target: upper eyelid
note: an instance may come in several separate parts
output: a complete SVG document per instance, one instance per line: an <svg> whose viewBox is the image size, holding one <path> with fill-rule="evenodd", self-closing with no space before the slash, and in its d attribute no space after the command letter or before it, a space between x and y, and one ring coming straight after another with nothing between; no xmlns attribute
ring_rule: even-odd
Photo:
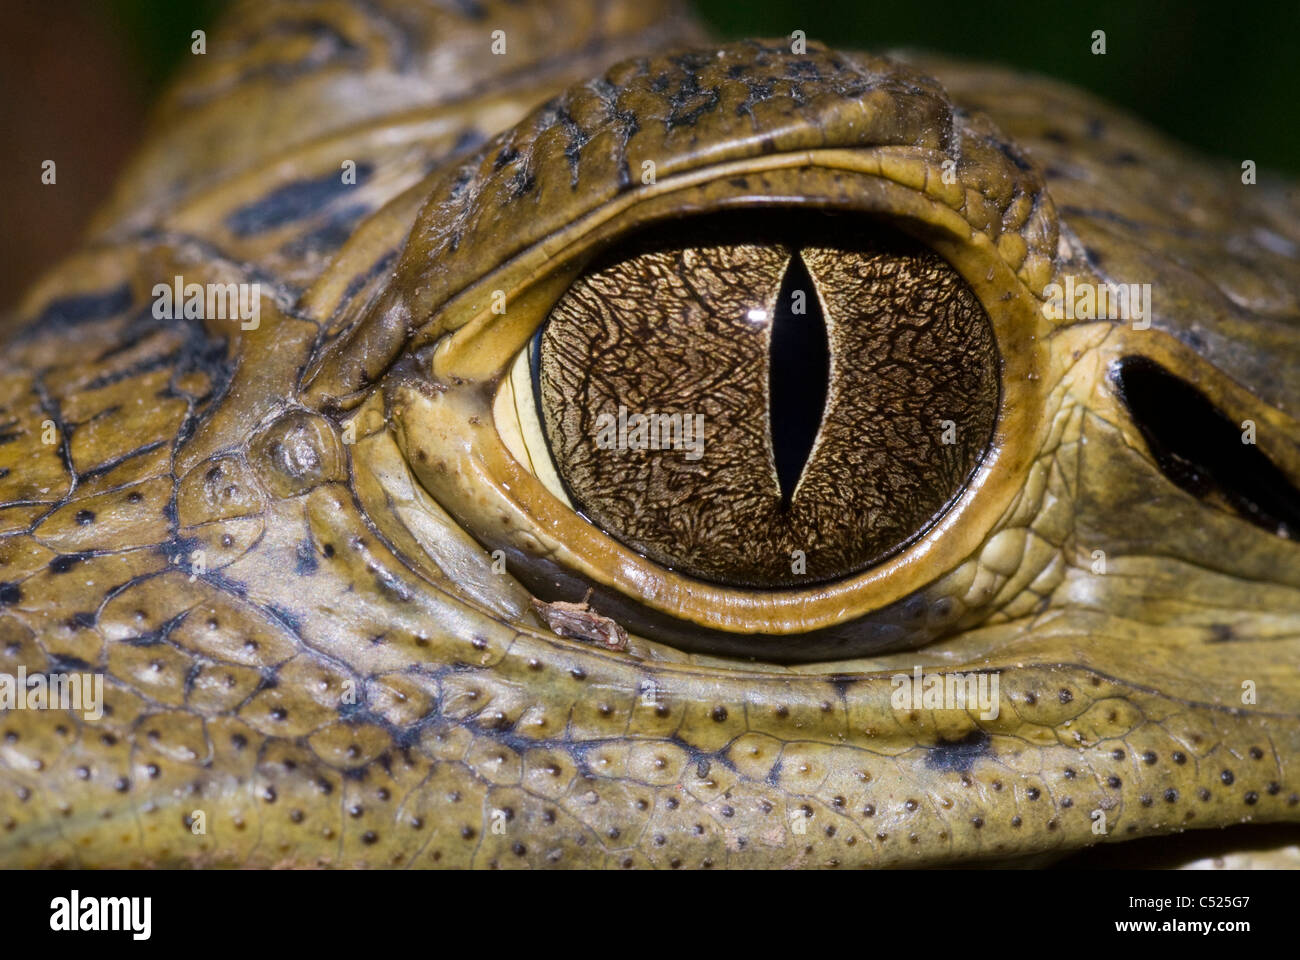
<svg viewBox="0 0 1300 960"><path fill-rule="evenodd" d="M444 309L499 265L532 256L540 264L557 250L540 251L573 225L618 215L672 182L680 185L810 158L809 150L825 155L831 167L851 159L855 167L919 191L964 216L968 229L986 232L994 242L1011 233L1020 239L1006 248L1025 284L1040 290L1057 255L1057 227L1053 205L1038 201L1045 191L1040 176L988 125L959 114L938 85L902 65L878 58L829 52L815 43L797 60L816 69L791 75L784 49L744 41L713 50L703 73L679 59L647 58L612 67L603 82L577 85L486 145L474 159L447 171L433 184L388 288L355 327L326 348L304 386L308 404L350 407L403 351L430 343L466 319L463 303L453 316ZM672 129L650 124L624 143L618 136L624 122L620 96L653 100L689 74L693 83L782 83L805 88L790 112L770 107L737 116L722 110L708 116L716 149L710 152L691 149L689 138L673 138ZM653 160L659 174L655 187L627 183L624 166L592 149L579 153L580 188L573 189L568 157L546 152L556 145L547 135L559 110L583 119L585 143L621 143L627 165ZM956 157L956 184L944 183L939 161ZM526 218L514 215L516 201L530 204ZM730 65L744 65L739 77L725 76ZM833 88L820 78L836 76Z"/></svg>

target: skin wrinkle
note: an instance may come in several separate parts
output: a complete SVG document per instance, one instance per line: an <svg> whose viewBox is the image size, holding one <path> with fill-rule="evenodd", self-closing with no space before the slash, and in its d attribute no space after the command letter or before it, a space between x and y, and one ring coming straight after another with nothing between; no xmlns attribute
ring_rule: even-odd
<svg viewBox="0 0 1300 960"><path fill-rule="evenodd" d="M18 330L64 298L129 289L129 309L79 326L29 328L0 351L0 452L0 674L83 662L104 675L109 711L99 722L57 711L11 711L0 717L0 862L7 866L899 866L1004 861L1194 828L1299 820L1297 676L1286 656L1300 639L1296 545L1187 495L1162 476L1105 376L1113 360L1148 354L1236 418L1258 419L1261 449L1296 477L1286 369L1295 367L1295 341L1261 339L1242 303L1290 320L1300 277L1292 259L1258 253L1254 225L1291 237L1260 195L1224 198L1233 179L1076 94L1040 80L908 54L915 66L813 45L800 57L783 40L711 46L675 8L642 3L606 38L579 0L563 1L587 32L578 59L518 34L519 8L484 4L534 65L481 56L453 83L413 32L410 49L300 65L275 93L236 102L244 83L214 88L202 62L168 102L203 91L199 114L162 124L101 220L96 244L41 282L19 310ZM466 553L429 558L393 508L418 487L447 509L425 533L462 538L473 524L503 529L520 544L493 590L524 599L522 552L567 564L569 546L487 496L499 478L468 418L491 434L494 375L456 385L435 372L445 333L469 330L499 284L535 327L550 308L523 295L582 249L576 230L608 229L590 253L614 249L626 224L601 216L658 202L656 216L815 195L823 207L886 215L904 202L915 241L936 246L987 311L1007 371L1039 346L1033 454L983 481L1013 489L1001 507L931 531L940 547L973 525L984 531L970 549L947 548L933 578L908 597L924 620L948 611L917 648L791 663L692 652L638 636L630 653L563 638L474 594ZM181 343L208 337L226 348L228 386L163 338L129 355L153 283L181 274L187 282L264 283L261 330L211 320L168 328ZM321 235L315 217L241 239L222 229L228 215L294 183L336 174L345 158L374 168L351 237ZM1120 322L1007 324L1014 310L1038 311L1045 283L1071 274L1081 281L1151 281L1155 326L1141 335ZM891 675L930 671L997 673L1001 712L893 708ZM436 121L481 102L422 103L439 82L498 110L482 144L451 152ZM375 135L404 103L430 110L430 134L406 133L399 152ZM304 438L324 472L299 469L270 449L293 423L317 424ZM87 433L137 400L152 413L130 437ZM1207 223L1189 233L1187 205L1147 182L1148 166L1206 206ZM331 112L315 71L345 74L358 98ZM239 37L276 23L277 5L252 6L231 19ZM206 471L231 462L237 496L207 496ZM132 548L118 538L127 524L159 524L167 539ZM356 94L397 74L424 85L395 97ZM521 347L495 325L481 335L505 365ZM292 116L342 124L309 145ZM173 489L165 501L125 499L161 476ZM201 156L185 145L204 129L221 148ZM1100 140L1074 124L1090 114L1108 119ZM928 761L948 749L964 750L961 770ZM206 571L188 582L195 545L208 551ZM1136 240L1117 226L1116 215L1151 226ZM1092 574L1090 550L1106 550L1109 573ZM51 565L58 553L87 556L60 574ZM1240 703L1240 680L1257 683L1259 703ZM640 183L643 159L656 161L658 184ZM207 813L206 835L185 826L196 808ZM470 507L440 500L459 482ZM941 160L956 159L958 183L944 182ZM56 445L40 443L44 419L55 420ZM1104 838L1091 831L1095 808L1109 818ZM966 219L935 228L939 206ZM1214 642L1213 623L1229 627L1234 643ZM1130 145L1143 164L1110 162ZM76 472L73 450L101 466ZM1182 294L1192 274L1209 294ZM95 497L93 522L73 519Z"/></svg>

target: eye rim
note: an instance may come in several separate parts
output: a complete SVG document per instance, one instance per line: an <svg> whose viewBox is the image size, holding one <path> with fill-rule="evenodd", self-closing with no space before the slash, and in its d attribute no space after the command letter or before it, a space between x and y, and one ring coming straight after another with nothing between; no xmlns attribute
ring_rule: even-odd
<svg viewBox="0 0 1300 960"><path fill-rule="evenodd" d="M420 447L422 435L436 437L441 448L468 452L449 470L444 456L440 471L411 457L412 467L428 491L485 543L506 545L517 554L537 554L664 616L712 630L784 638L831 627L865 616L912 595L974 554L1010 508L1050 426L1041 415L1047 396L1047 322L1038 299L1001 255L1000 246L940 202L915 189L880 177L880 165L860 151L826 151L827 156L806 153L798 162L769 164L779 176L757 178L750 162L745 179L718 169L686 196L662 195L631 205L568 244L543 252L558 273L525 287L526 273L536 267L516 258L457 297L460 323L434 348L429 367L439 390L436 403L414 390L393 406L391 422L408 454ZM806 589L757 591L713 585L676 574L634 553L563 506L506 450L491 415L492 397L509 363L570 282L610 239L685 208L702 213L775 202L783 206L828 209L879 217L933 249L965 279L989 315L1002 359L1002 391L993 437L984 459L966 486L924 536L886 562L843 580ZM512 305L514 332L498 339L494 359L484 347L490 339L489 294L512 274L525 295ZM488 505L505 522L494 525L472 519ZM860 176L850 190L845 179Z"/></svg>

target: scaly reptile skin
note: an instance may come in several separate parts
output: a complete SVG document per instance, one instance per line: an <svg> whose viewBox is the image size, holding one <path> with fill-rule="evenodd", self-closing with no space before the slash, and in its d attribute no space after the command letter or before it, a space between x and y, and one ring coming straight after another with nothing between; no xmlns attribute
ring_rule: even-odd
<svg viewBox="0 0 1300 960"><path fill-rule="evenodd" d="M1260 449L1294 481L1300 477L1300 205L1292 189L1241 184L1240 170L1203 163L1125 116L1046 79L914 56L894 60L783 40L716 45L676 8L655 3L251 3L236 10L160 106L151 136L79 251L37 284L2 330L0 355L0 673L102 671L107 709L101 720L48 709L0 715L0 865L929 866L1020 857L1049 859L1092 844L1249 822L1300 822L1300 564L1294 540L1177 487L1160 469L1108 374L1115 359L1145 355L1197 387L1236 423L1251 419ZM607 608L636 581L647 603L688 603L679 578L604 546L580 556L562 526L545 526L503 491L477 374L442 375L435 351L454 331L476 336L455 369L481 370L484 384L527 333L483 324L489 291L502 288L530 330L592 251L624 223L767 198L906 215L927 225L998 326L1007 407L979 504L929 536L925 575L893 571L854 594L916 649L801 653L796 639L771 639L774 661L676 649L635 635L628 651L567 639L545 628L520 580L530 555L585 570ZM1152 284L1152 329L1117 321L1049 321L1035 311L1047 283L1072 276ZM928 669L997 671L1001 713L892 709L890 675ZM152 287L181 275L188 284L259 282L261 325L154 316ZM828 624L838 599L809 599L799 616ZM731 616L703 600L687 617ZM509 555L508 573L495 572L488 546ZM492 30L504 30L504 55L492 55Z"/></svg>

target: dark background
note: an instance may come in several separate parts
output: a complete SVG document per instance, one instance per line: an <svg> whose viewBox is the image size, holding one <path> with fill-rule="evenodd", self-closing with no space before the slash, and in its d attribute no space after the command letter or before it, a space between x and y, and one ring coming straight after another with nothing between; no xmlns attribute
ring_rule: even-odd
<svg viewBox="0 0 1300 960"><path fill-rule="evenodd" d="M1077 84L1129 109L1181 140L1232 160L1255 159L1262 174L1300 172L1300 3L1290 0L1278 4L1107 0L1069 7L1049 0L1014 0L999 4L921 0L700 0L695 6L721 36L788 36L794 28L833 45L881 50L908 46L1018 66ZM210 29L229 0L6 0L0 44L0 131L4 132L3 176L0 180L0 310L8 307L43 269L69 250L140 135L144 110L166 79L188 54L192 29ZM58 186L42 187L38 179L44 158L58 162ZM1091 55L1091 33L1106 30L1107 55Z"/></svg>

